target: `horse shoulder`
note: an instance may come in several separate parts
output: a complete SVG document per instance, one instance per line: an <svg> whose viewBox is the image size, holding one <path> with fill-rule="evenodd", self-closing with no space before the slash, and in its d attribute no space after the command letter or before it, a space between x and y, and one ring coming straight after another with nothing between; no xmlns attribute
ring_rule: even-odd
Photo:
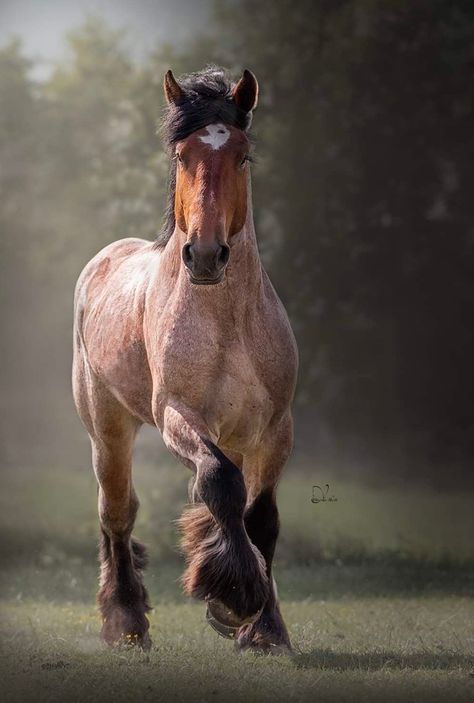
<svg viewBox="0 0 474 703"><path fill-rule="evenodd" d="M275 415L279 415L287 410L293 399L296 383L298 364L298 354L295 338L285 309L267 275L264 274L263 294L257 306L253 324L249 332L250 350L255 368L260 381L266 389L273 404Z"/></svg>
<svg viewBox="0 0 474 703"><path fill-rule="evenodd" d="M274 288L267 274L264 271L264 288L263 305L264 313L262 316L264 323L263 327L266 341L279 363L289 370L288 371L296 376L298 363L298 352L295 337L285 308Z"/></svg>
<svg viewBox="0 0 474 703"><path fill-rule="evenodd" d="M76 289L75 313L76 341L79 352L96 375L131 412L147 420L149 403L145 398L147 389L151 392L151 379L143 336L143 321L147 286L154 269L157 268L160 254L152 249L152 243L137 239L126 239L114 243L106 247L89 262L80 276ZM137 395L133 382L138 382L143 392Z"/></svg>

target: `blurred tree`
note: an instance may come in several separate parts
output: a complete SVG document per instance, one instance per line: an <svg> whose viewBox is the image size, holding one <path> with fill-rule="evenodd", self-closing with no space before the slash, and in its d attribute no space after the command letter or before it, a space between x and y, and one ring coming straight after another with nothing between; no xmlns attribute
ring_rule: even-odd
<svg viewBox="0 0 474 703"><path fill-rule="evenodd" d="M460 459L473 451L473 230L473 53L474 6L467 1L429 0L406 4L391 0L313 0L260 2L220 2L217 18L229 62L248 62L260 78L262 93L256 130L264 152L255 201L271 273L289 308L298 337L302 360L299 395L313 432L317 419L328 424L337 438L350 433L400 449L406 455L443 461Z"/></svg>
<svg viewBox="0 0 474 703"><path fill-rule="evenodd" d="M80 252L91 255L101 246L116 238L128 236L154 237L159 217L160 196L164 196L163 172L155 130L158 101L140 82L140 70L133 65L124 47L124 32L112 31L99 19L90 17L81 28L69 35L69 60L58 67L44 88L55 130L50 130L50 152L54 158L54 179L69 205L54 209L59 218L68 218L62 227L59 223L60 245L72 255L73 267L77 269L77 248L71 249L72 242L80 241Z"/></svg>
<svg viewBox="0 0 474 703"><path fill-rule="evenodd" d="M41 119L37 88L29 76L31 64L22 54L20 42L12 39L0 52L0 296L1 331L0 402L3 418L0 433L0 453L10 456L12 451L23 439L21 432L15 431L19 420L24 412L23 408L28 402L28 392L22 380L26 368L34 364L34 359L19 361L20 350L31 344L31 329L34 318L31 302L32 290L28 261L29 249L36 233L36 224L32 204L38 199L41 171L40 166L42 149L39 138Z"/></svg>
<svg viewBox="0 0 474 703"><path fill-rule="evenodd" d="M254 170L255 210L262 257L290 312L301 354L297 428L307 427L307 442L313 452L318 428L323 428L334 452L344 443L354 457L358 442L365 456L376 448L394 461L429 459L428 465L464 460L473 453L473 213L474 5L468 0L420 0L414 4L390 0L261 0L219 1L207 32L178 49L163 45L139 65L130 58L123 32L112 30L99 18L90 18L67 38L68 54L45 83L35 83L18 41L0 50L0 199L2 312L5 322L4 408L18 405L29 418L30 430L50 444L55 426L75 421L69 394L71 301L74 280L85 262L102 246L122 236L153 238L160 225L165 201L168 164L155 131L163 104L161 81L168 66L178 74L214 62L226 65L236 77L245 65L256 72L262 90L254 130L258 146ZM13 414L3 430L17 445L22 432ZM56 440L68 448L72 434Z"/></svg>
<svg viewBox="0 0 474 703"><path fill-rule="evenodd" d="M124 33L110 30L100 19L92 18L68 37L68 55L44 84L34 84L29 77L30 63L22 56L20 44L14 42L0 53L0 97L2 104L0 131L2 248L8 249L1 264L9 276L1 311L13 329L3 337L12 363L4 365L3 396L6 411L18 405L18 412L5 413L11 418L2 428L9 457L22 446L34 448L33 453L67 452L76 421L70 399L70 337L73 289L78 273L89 258L109 242L125 236L144 236L153 239L158 228L165 200L167 160L161 153L155 127L160 105L155 81L144 90L145 69L133 65L124 47ZM30 441L22 443L26 431ZM72 426L65 428L66 418Z"/></svg>

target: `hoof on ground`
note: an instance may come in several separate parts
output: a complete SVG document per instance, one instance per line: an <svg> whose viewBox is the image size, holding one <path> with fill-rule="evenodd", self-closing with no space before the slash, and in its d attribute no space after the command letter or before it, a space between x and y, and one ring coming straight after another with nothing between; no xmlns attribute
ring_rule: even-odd
<svg viewBox="0 0 474 703"><path fill-rule="evenodd" d="M101 635L103 640L109 647L116 649L141 649L144 651L150 650L152 643L148 633L140 635L136 634L123 634L113 637Z"/></svg>
<svg viewBox="0 0 474 703"><path fill-rule="evenodd" d="M143 621L130 623L130 618L128 613L119 610L114 612L110 618L104 619L101 632L101 637L104 642L111 647L116 648L140 648L144 650L149 650L151 646L151 640L148 632L149 626L147 618L143 618Z"/></svg>
<svg viewBox="0 0 474 703"><path fill-rule="evenodd" d="M235 639L236 648L241 651L252 651L259 654L272 655L280 655L293 656L293 652L287 630L278 607L270 613L263 613L259 619L254 623L245 625L240 628Z"/></svg>

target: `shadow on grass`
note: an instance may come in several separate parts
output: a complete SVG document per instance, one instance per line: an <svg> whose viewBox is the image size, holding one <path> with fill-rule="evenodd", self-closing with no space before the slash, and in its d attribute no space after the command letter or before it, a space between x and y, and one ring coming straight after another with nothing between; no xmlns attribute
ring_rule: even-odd
<svg viewBox="0 0 474 703"><path fill-rule="evenodd" d="M473 663L472 658L463 654L453 653L434 653L426 652L407 654L403 654L392 652L369 652L361 654L315 649L308 653L296 654L291 661L297 669L316 669L342 672L347 671L381 671L385 669L392 670L425 670L429 671L444 670L453 670L472 667Z"/></svg>

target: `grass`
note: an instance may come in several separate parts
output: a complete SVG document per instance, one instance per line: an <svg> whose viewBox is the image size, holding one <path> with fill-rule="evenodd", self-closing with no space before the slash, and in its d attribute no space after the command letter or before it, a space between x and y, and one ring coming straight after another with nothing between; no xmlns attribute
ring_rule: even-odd
<svg viewBox="0 0 474 703"><path fill-rule="evenodd" d="M97 639L97 616L91 604L23 601L4 603L1 672L3 701L59 701L198 700L228 701L230 693L234 701L380 700L383 691L384 700L468 700L473 691L472 666L472 605L467 598L445 596L427 600L382 597L371 601L349 598L337 601L308 600L284 603L284 611L297 652L294 658L269 658L235 654L232 643L218 638L204 623L202 604L159 603L151 617L154 646L149 654L132 651L106 651Z"/></svg>
<svg viewBox="0 0 474 703"><path fill-rule="evenodd" d="M369 488L331 481L331 490L338 502L311 504L312 484L327 482L319 476L288 475L280 490L282 537L276 560L276 571L283 612L296 650L294 658L270 658L234 652L233 643L220 638L204 623L204 605L185 600L177 583L182 570L172 521L181 511L188 474L173 465L160 471L142 466L136 474L142 505L137 533L150 544L152 560L146 579L154 609L151 615L152 652L106 650L98 640L99 620L93 600L97 584L95 485L90 473L47 471L4 472L0 516L3 537L0 547L1 648L0 669L2 700L19 702L164 700L169 701L314 701L466 701L474 698L474 562L471 500L465 495L433 493L426 489L407 493L400 489Z"/></svg>

